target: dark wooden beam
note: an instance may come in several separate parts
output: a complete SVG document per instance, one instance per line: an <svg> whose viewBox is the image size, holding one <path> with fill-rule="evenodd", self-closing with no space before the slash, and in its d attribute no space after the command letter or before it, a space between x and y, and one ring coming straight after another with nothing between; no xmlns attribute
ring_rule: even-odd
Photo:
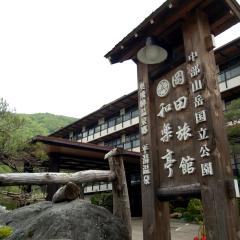
<svg viewBox="0 0 240 240"><path fill-rule="evenodd" d="M160 201L166 201L175 200L184 199L192 197L201 197L201 188L199 183L197 184L185 185L166 188L159 188L157 191L157 195Z"/></svg>

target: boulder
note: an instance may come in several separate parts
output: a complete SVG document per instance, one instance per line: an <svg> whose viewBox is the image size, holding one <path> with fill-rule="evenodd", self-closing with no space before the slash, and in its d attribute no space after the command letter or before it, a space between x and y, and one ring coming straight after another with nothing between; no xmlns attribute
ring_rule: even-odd
<svg viewBox="0 0 240 240"><path fill-rule="evenodd" d="M64 202L56 204L47 201L41 202L14 210L0 215L0 225L7 225L12 227L14 232L7 240L51 240L55 239L62 240L127 240L128 238L127 230L121 221L121 220L114 216L106 209L98 206L93 205L86 201L78 199L70 202Z"/></svg>

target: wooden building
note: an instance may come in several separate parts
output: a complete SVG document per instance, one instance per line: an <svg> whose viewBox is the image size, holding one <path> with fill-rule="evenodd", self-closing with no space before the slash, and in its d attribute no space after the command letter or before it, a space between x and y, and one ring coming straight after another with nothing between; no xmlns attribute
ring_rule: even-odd
<svg viewBox="0 0 240 240"><path fill-rule="evenodd" d="M123 96L103 106L97 110L69 125L58 130L50 135L51 137L67 139L71 141L75 141L83 143L90 143L102 146L119 147L129 151L139 152L140 141L139 138L139 119L137 90L124 96ZM223 104L223 110L225 111L228 105L231 101L240 97L240 37L215 50L215 57L218 65L219 77L219 83ZM240 156L235 154L235 158L237 158L236 164L240 164ZM240 170L240 165L238 165L238 166Z"/></svg>
<svg viewBox="0 0 240 240"><path fill-rule="evenodd" d="M50 161L46 162L44 166L51 171L76 171L90 169L108 169L107 163L104 159L105 154L114 147L124 148L127 152L129 159L125 164L130 198L131 208L133 216L137 216L141 214L140 174L140 160L139 118L137 90L115 100L103 106L97 110L69 125L60 129L46 137L37 136L34 141L41 142L45 145L50 157ZM219 85L223 102L223 111L231 101L240 97L240 37L215 50L215 56L219 69ZM90 185L85 187L85 193L88 194L101 191L111 191L111 184L100 184ZM234 151L232 159L233 170L236 175L240 175L240 153ZM57 186L49 186L48 193L50 198L56 190Z"/></svg>

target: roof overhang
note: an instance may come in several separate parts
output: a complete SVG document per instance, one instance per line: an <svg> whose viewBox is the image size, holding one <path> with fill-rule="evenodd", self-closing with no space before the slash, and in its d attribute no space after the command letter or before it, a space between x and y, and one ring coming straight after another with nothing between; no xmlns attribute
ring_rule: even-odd
<svg viewBox="0 0 240 240"><path fill-rule="evenodd" d="M137 89L129 94L123 96L103 106L96 111L60 129L49 135L52 137L64 137L69 138L69 132L74 132L81 131L83 126L91 126L91 124L95 124L101 118L105 118L114 113L119 111L119 109L124 108L131 106L136 105L138 100ZM214 50L214 52L217 65L224 67L224 64L237 57L240 57L240 37ZM222 96L225 97L225 92ZM98 139L98 142L102 140ZM107 140L106 136L104 139ZM109 137L114 137L110 135Z"/></svg>
<svg viewBox="0 0 240 240"><path fill-rule="evenodd" d="M43 144L45 150L50 157L55 157L59 162L61 169L84 170L91 169L109 169L108 162L104 158L107 153L113 149L112 147L101 146L93 144L87 143L80 143L75 141L71 141L64 139L42 136L37 136L32 139L33 144L34 143L38 142ZM140 169L140 154L135 152L123 151L124 159L124 163L125 167L129 170L130 169L134 170L138 165ZM48 167L49 161L45 161L43 165Z"/></svg>
<svg viewBox="0 0 240 240"><path fill-rule="evenodd" d="M128 108L132 106L136 105L137 101L138 101L137 98L136 91L134 91L117 99L103 106L97 110L70 124L62 128L61 128L54 132L49 135L49 136L56 137L69 137L69 132L78 130L80 131L81 130L83 126L88 127L89 127L97 122L98 122L99 119L103 118L105 119L119 112L119 109L124 108Z"/></svg>
<svg viewBox="0 0 240 240"><path fill-rule="evenodd" d="M240 5L234 0L195 0L191 1L187 0L170 0L172 1L167 1L156 10L122 40L110 51L105 56L112 64L125 61L129 59L135 60L137 51L145 45L146 37L151 36L156 38L159 42L166 43L170 49L179 49L183 45L181 37L181 29L182 23L186 17L190 15L196 10L200 10L206 13L209 19L212 34L217 35L239 22L240 16Z"/></svg>

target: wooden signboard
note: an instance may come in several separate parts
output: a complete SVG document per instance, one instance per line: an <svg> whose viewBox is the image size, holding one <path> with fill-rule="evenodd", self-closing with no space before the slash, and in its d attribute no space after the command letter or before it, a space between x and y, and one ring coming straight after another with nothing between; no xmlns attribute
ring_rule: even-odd
<svg viewBox="0 0 240 240"><path fill-rule="evenodd" d="M166 240L171 239L169 227L169 217L168 200L175 195L191 196L201 194L204 210L204 217L208 240L230 240L239 239L236 201L229 197L226 186L227 181L233 178L229 156L228 144L225 131L225 125L223 117L222 106L218 84L214 55L208 41L211 35L207 16L201 12L197 11L191 16L187 17L182 25L186 62L154 81L149 80L149 66L138 62L138 79L141 141L141 153L143 213L144 233L144 240Z"/></svg>

